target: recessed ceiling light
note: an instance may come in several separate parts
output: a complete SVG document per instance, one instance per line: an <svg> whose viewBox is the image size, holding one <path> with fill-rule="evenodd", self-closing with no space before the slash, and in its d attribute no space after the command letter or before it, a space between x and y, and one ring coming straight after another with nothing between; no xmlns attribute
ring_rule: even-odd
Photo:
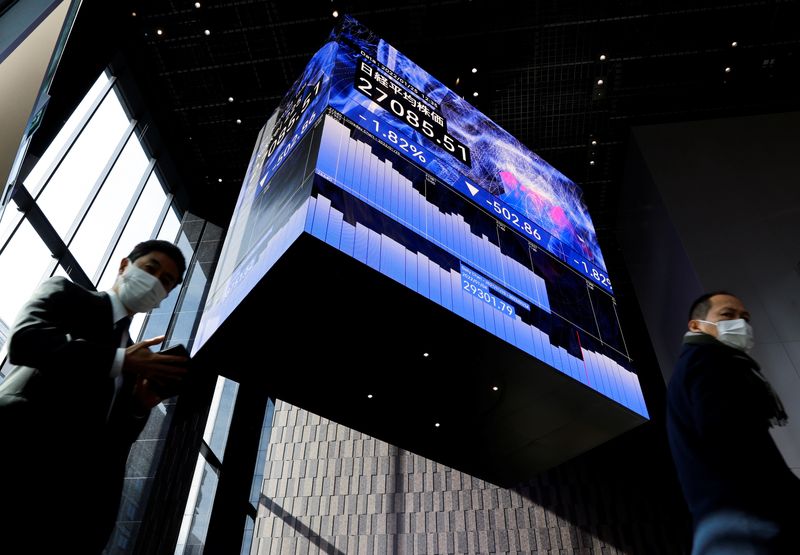
<svg viewBox="0 0 800 555"><path fill-rule="evenodd" d="M731 44L731 47L736 47L738 46L738 42L737 41L733 41Z"/></svg>
<svg viewBox="0 0 800 555"><path fill-rule="evenodd" d="M480 94L476 91L474 92L473 93L473 97L478 97L479 95Z"/></svg>
<svg viewBox="0 0 800 555"><path fill-rule="evenodd" d="M207 36L209 36L211 33L209 29L205 29L207 30L204 30L204 34Z"/></svg>
<svg viewBox="0 0 800 555"><path fill-rule="evenodd" d="M137 15L137 13L135 12L133 12L131 13L132 17L136 17Z"/></svg>
<svg viewBox="0 0 800 555"><path fill-rule="evenodd" d="M234 98L231 96L229 97L228 98L228 102L234 102Z"/></svg>
<svg viewBox="0 0 800 555"><path fill-rule="evenodd" d="M236 121L237 124L241 124L242 122L242 120L237 118Z"/></svg>
<svg viewBox="0 0 800 555"><path fill-rule="evenodd" d="M163 30L161 29L157 29L156 33L160 36L163 35Z"/></svg>
<svg viewBox="0 0 800 555"><path fill-rule="evenodd" d="M440 423L437 422L433 425L435 425L435 427L438 427L436 428L440 427Z"/></svg>
<svg viewBox="0 0 800 555"><path fill-rule="evenodd" d="M471 71L473 74L477 73L478 69L474 67L473 67Z"/></svg>
<svg viewBox="0 0 800 555"><path fill-rule="evenodd" d="M599 58L601 62L606 60L606 56L605 54L601 54Z"/></svg>
<svg viewBox="0 0 800 555"><path fill-rule="evenodd" d="M494 391L498 391L499 389L499 387L497 386L493 386L492 389Z"/></svg>
<svg viewBox="0 0 800 555"><path fill-rule="evenodd" d="M724 73L729 73L731 72L731 68L730 67L726 67L724 71L726 72Z"/></svg>
<svg viewBox="0 0 800 555"><path fill-rule="evenodd" d="M595 165L595 161L594 160L590 160L590 165Z"/></svg>
<svg viewBox="0 0 800 555"><path fill-rule="evenodd" d="M596 145L597 143L597 141L596 140L592 140L591 143L592 145Z"/></svg>
<svg viewBox="0 0 800 555"><path fill-rule="evenodd" d="M457 86L460 82L460 77L457 77L455 81L455 83Z"/></svg>
<svg viewBox="0 0 800 555"><path fill-rule="evenodd" d="M603 85L604 82L603 79L598 79L597 81L597 85Z"/></svg>
<svg viewBox="0 0 800 555"><path fill-rule="evenodd" d="M199 2L195 2L194 4L195 8L199 8L201 7L201 3Z"/></svg>
<svg viewBox="0 0 800 555"><path fill-rule="evenodd" d="M374 398L373 397L373 394L367 394L367 398L370 399Z"/></svg>
<svg viewBox="0 0 800 555"><path fill-rule="evenodd" d="M335 9L332 13L333 17L336 18L339 16L339 12L336 10Z"/></svg>
<svg viewBox="0 0 800 555"><path fill-rule="evenodd" d="M222 178L218 178L218 182L220 183L224 180Z"/></svg>
<svg viewBox="0 0 800 555"><path fill-rule="evenodd" d="M425 352L423 353L423 357L429 357L429 353Z"/></svg>

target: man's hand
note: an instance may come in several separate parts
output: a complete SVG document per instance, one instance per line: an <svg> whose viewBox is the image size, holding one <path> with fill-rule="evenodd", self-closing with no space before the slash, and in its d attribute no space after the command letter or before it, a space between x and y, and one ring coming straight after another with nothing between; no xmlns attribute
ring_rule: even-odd
<svg viewBox="0 0 800 555"><path fill-rule="evenodd" d="M137 375L133 393L135 402L138 406L138 410L144 414L164 399L175 394L178 389L188 370L189 357L179 355L171 355L152 352L149 347L163 342L166 336L158 336L135 344L127 348L121 372Z"/></svg>
<svg viewBox="0 0 800 555"><path fill-rule="evenodd" d="M135 414L142 416L147 415L150 409L159 404L163 399L159 394L150 387L151 383L147 378L143 378L141 375L137 377L133 392L133 397L135 404Z"/></svg>
<svg viewBox="0 0 800 555"><path fill-rule="evenodd" d="M148 347L164 342L165 336L159 336L154 338L148 339L127 347L122 368L122 373L138 375L150 381L166 385L177 385L186 374L188 370L189 359L185 356L160 354L152 352Z"/></svg>

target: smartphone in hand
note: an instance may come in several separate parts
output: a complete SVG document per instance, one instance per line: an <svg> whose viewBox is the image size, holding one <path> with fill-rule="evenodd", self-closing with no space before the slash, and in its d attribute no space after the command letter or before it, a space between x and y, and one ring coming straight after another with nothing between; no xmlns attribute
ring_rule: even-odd
<svg viewBox="0 0 800 555"><path fill-rule="evenodd" d="M186 377L174 383L166 384L158 384L152 381L149 387L161 397L166 398L174 396L180 393L184 388L186 384ZM160 354L187 357L186 367L190 365L190 354L184 344L177 344L157 352Z"/></svg>
<svg viewBox="0 0 800 555"><path fill-rule="evenodd" d="M158 352L159 354L172 355L182 356L190 358L190 354L184 344L177 344L170 347L163 349Z"/></svg>

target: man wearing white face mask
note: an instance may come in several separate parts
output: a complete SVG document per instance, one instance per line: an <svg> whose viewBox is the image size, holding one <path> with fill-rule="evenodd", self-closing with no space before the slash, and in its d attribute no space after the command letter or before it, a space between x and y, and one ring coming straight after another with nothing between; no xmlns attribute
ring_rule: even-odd
<svg viewBox="0 0 800 555"><path fill-rule="evenodd" d="M667 391L667 429L669 442L681 486L694 522L693 555L743 555L792 554L800 552L800 481L788 467L769 433L769 427L786 424L787 416L781 401L748 353L755 343L749 313L740 299L724 291L704 294L692 304L682 350Z"/></svg>
<svg viewBox="0 0 800 555"><path fill-rule="evenodd" d="M116 520L128 452L145 425L151 409L176 390L187 373L188 358L156 353L148 348L164 341L163 335L131 345L126 331L132 314L152 310L181 280L186 267L183 255L173 243L153 239L138 244L120 264L115 285L107 292L90 291L60 276L44 281L19 313L8 341L9 362L18 366L0 386L0 527L3 553L44 553L77 552L83 554L101 553Z"/></svg>

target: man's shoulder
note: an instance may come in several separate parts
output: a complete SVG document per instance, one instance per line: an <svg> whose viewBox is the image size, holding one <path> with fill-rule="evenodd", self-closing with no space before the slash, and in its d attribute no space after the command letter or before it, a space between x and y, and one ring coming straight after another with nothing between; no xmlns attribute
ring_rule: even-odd
<svg viewBox="0 0 800 555"><path fill-rule="evenodd" d="M43 281L40 286L42 288L47 288L57 290L86 289L63 276L53 276Z"/></svg>
<svg viewBox="0 0 800 555"><path fill-rule="evenodd" d="M97 292L89 289L79 284L78 284L63 276L54 276L45 280L41 283L40 288L56 291L66 291L87 294L97 294Z"/></svg>
<svg viewBox="0 0 800 555"><path fill-rule="evenodd" d="M50 298L54 300L61 299L68 302L69 298L81 302L103 302L103 299L107 297L107 294L88 289L81 285L74 282L63 276L54 276L43 281L39 286L35 295L41 298Z"/></svg>
<svg viewBox="0 0 800 555"><path fill-rule="evenodd" d="M700 337L698 338L690 338L684 341L679 360L688 360L711 357L714 358L730 358L736 353L735 349L721 343L715 339L710 337Z"/></svg>
<svg viewBox="0 0 800 555"><path fill-rule="evenodd" d="M740 359L746 361L753 362L751 358L739 350L724 344L712 338L710 341L698 342L685 342L680 355L679 361L694 362L702 360L713 359L728 360Z"/></svg>
<svg viewBox="0 0 800 555"><path fill-rule="evenodd" d="M746 355L735 349L718 342L684 343L673 374L673 379L677 382L687 384L692 383L702 375L707 379L729 379L733 376L730 372L735 368L745 371L749 368L758 366L756 362Z"/></svg>
<svg viewBox="0 0 800 555"><path fill-rule="evenodd" d="M675 368L673 377L679 378L690 372L697 367L702 366L713 360L720 360L726 357L725 351L718 346L712 343L696 343L684 342L678 359Z"/></svg>

